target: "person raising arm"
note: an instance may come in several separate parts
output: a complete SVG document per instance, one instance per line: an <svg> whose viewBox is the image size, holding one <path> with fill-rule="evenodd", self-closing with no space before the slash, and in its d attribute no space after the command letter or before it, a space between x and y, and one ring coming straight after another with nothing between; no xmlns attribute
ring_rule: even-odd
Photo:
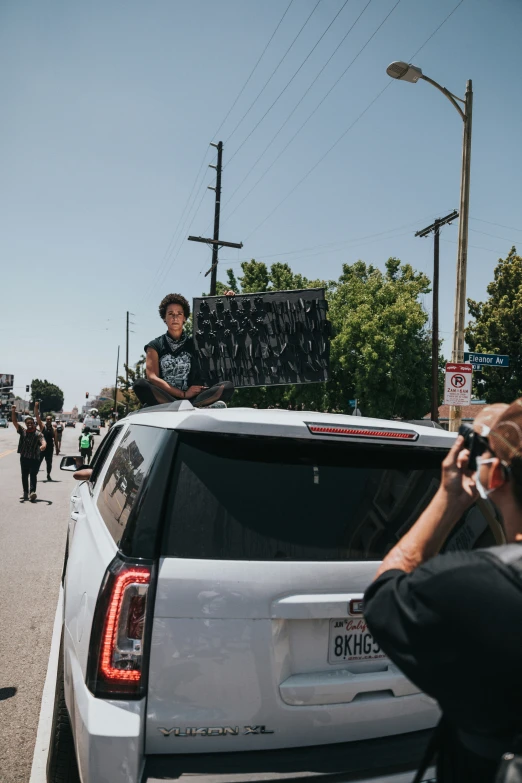
<svg viewBox="0 0 522 783"><path fill-rule="evenodd" d="M18 419L15 405L12 405L11 412L11 416L12 422L19 435L18 454L20 454L20 461L23 490L23 501L30 500L33 502L37 499L36 491L37 481L37 476L40 464L40 454L46 450L46 443L42 433L37 430L33 417L29 416L25 418L25 427L21 425ZM37 410L38 403L35 403L35 410Z"/></svg>

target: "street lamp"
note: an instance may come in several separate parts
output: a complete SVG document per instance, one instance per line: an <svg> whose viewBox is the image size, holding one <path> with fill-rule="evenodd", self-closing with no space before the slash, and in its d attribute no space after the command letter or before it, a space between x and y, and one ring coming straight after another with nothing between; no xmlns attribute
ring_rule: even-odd
<svg viewBox="0 0 522 783"><path fill-rule="evenodd" d="M386 70L388 75L393 78L413 83L417 83L421 79L428 82L444 94L458 112L463 122L463 140L460 197L457 267L457 277L452 354L452 362L462 362L464 358L464 328L466 308L466 284L469 208L472 113L473 92L471 79L467 81L465 98L461 99L433 80L423 74L421 69L416 66L401 61L397 61L390 64ZM451 406L449 427L449 431L458 431L461 421L461 407Z"/></svg>

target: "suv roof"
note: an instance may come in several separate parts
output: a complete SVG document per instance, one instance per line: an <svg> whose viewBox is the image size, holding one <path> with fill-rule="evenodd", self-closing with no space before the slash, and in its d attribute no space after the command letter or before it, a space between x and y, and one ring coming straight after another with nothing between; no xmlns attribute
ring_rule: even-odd
<svg viewBox="0 0 522 783"><path fill-rule="evenodd" d="M135 412L119 423L131 419L135 423L183 431L210 432L218 434L270 436L315 440L319 437L337 441L368 442L417 446L447 448L449 439L453 439L455 434L442 429L401 421L310 411L292 411L281 409L230 408L226 409L194 408L187 400L146 408Z"/></svg>

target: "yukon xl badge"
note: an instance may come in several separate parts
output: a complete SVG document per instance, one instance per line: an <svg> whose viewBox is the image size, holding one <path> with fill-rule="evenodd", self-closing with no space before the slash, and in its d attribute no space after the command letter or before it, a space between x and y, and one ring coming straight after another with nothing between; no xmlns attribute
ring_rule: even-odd
<svg viewBox="0 0 522 783"><path fill-rule="evenodd" d="M183 729L178 727L174 727L169 729L162 727L158 727L158 731L165 737L173 736L176 737L194 737L198 736L207 737L247 735L252 734L273 734L274 731L266 729L265 725L258 725L256 726L243 726L243 731L238 727L232 727L228 726L222 727L188 727Z"/></svg>

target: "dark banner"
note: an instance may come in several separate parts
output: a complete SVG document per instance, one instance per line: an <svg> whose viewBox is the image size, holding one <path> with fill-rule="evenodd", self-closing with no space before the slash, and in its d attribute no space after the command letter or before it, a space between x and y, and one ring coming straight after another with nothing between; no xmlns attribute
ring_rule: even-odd
<svg viewBox="0 0 522 783"><path fill-rule="evenodd" d="M193 335L201 366L205 383L211 385L223 380L231 380L236 388L288 384L323 382L328 380L330 344L330 323L326 318L328 306L323 288L248 294L231 297L213 297L195 298L193 304Z"/></svg>

